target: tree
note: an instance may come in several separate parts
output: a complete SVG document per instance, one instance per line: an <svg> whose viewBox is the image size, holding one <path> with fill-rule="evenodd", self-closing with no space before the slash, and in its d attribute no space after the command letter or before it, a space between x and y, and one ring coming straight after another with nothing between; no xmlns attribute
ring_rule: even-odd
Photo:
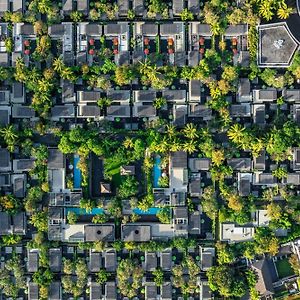
<svg viewBox="0 0 300 300"><path fill-rule="evenodd" d="M131 80L134 79L133 71L131 70L130 66L126 65L121 65L123 66L117 66L115 70L115 80L116 84L121 86L130 84Z"/></svg>
<svg viewBox="0 0 300 300"><path fill-rule="evenodd" d="M194 140L190 140L185 142L184 143L182 146L182 150L189 153L190 154L196 151L197 147L196 149L196 141Z"/></svg>
<svg viewBox="0 0 300 300"><path fill-rule="evenodd" d="M54 70L55 71L59 73L62 72L62 71L65 67L64 61L63 61L62 57L57 57L59 58L55 58L53 61L52 66Z"/></svg>
<svg viewBox="0 0 300 300"><path fill-rule="evenodd" d="M14 44L13 43L13 39L11 37L7 37L5 40L5 47L7 52L9 53L13 52L13 48Z"/></svg>
<svg viewBox="0 0 300 300"><path fill-rule="evenodd" d="M101 284L105 284L103 283L107 282L109 276L108 272L104 269L101 269L97 274L97 280L96 278L97 283Z"/></svg>
<svg viewBox="0 0 300 300"><path fill-rule="evenodd" d="M169 186L169 177L167 176L161 176L158 181L158 183L159 187L160 187L164 188Z"/></svg>
<svg viewBox="0 0 300 300"><path fill-rule="evenodd" d="M222 79L227 80L225 81L231 82L235 81L238 77L238 73L236 67L228 65L229 66L224 66L222 75Z"/></svg>
<svg viewBox="0 0 300 300"><path fill-rule="evenodd" d="M221 164L224 162L225 158L225 153L223 149L216 149L212 151L211 159L213 164L217 166L223 165Z"/></svg>
<svg viewBox="0 0 300 300"><path fill-rule="evenodd" d="M210 187L206 187L203 192L201 201L202 209L211 220L215 220L216 216L217 218L218 208L218 204L213 186L208 186Z"/></svg>
<svg viewBox="0 0 300 300"><path fill-rule="evenodd" d="M247 286L245 282L244 274L236 274L235 269L230 267L226 265L220 266L214 266L207 271L208 282L210 287L213 291L217 291L221 296L228 297L236 297L241 298L245 294L247 290Z"/></svg>
<svg viewBox="0 0 300 300"><path fill-rule="evenodd" d="M128 259L124 259L119 262L117 269L117 277L118 287L120 290L121 294L128 297L128 298L132 298L136 296L138 292L142 285L143 271L143 269L132 261L133 260Z"/></svg>
<svg viewBox="0 0 300 300"><path fill-rule="evenodd" d="M224 243L218 242L217 241L216 245L218 261L219 264L224 264L231 263L234 261L235 257L234 253L230 247L230 246Z"/></svg>
<svg viewBox="0 0 300 300"><path fill-rule="evenodd" d="M107 214L103 213L104 214L98 214L93 217L92 222L95 224L102 224L108 221L109 220L109 216Z"/></svg>
<svg viewBox="0 0 300 300"><path fill-rule="evenodd" d="M293 10L292 8L287 7L287 5L283 0L282 3L280 7L279 7L277 11L277 15L279 19L287 19L289 17Z"/></svg>
<svg viewBox="0 0 300 300"><path fill-rule="evenodd" d="M236 124L232 125L228 131L228 135L229 139L233 141L234 143L238 143L242 140L244 139L244 135L245 127L244 127L238 123L234 123Z"/></svg>
<svg viewBox="0 0 300 300"><path fill-rule="evenodd" d="M68 223L71 224L76 224L76 223L78 219L78 217L76 213L72 211L69 211L67 217Z"/></svg>
<svg viewBox="0 0 300 300"><path fill-rule="evenodd" d="M138 191L138 183L134 176L126 176L125 180L123 180L118 190L118 193L119 197L123 198L127 198L136 195Z"/></svg>
<svg viewBox="0 0 300 300"><path fill-rule="evenodd" d="M242 200L242 198L236 193L229 193L227 197L226 198L228 202L228 207L233 210L239 212L241 212L244 206Z"/></svg>
<svg viewBox="0 0 300 300"><path fill-rule="evenodd" d="M282 167L278 167L278 168L272 171L272 174L273 176L278 178L279 179L287 178L288 174L287 170L286 169Z"/></svg>
<svg viewBox="0 0 300 300"><path fill-rule="evenodd" d="M280 219L282 215L282 210L280 206L281 205L276 204L273 202L267 205L267 212L268 216L273 220L277 220L276 221Z"/></svg>
<svg viewBox="0 0 300 300"><path fill-rule="evenodd" d="M272 18L274 14L274 12L272 10L272 1L264 1L260 4L259 8L259 12L260 16L261 16L268 21L270 21Z"/></svg>
<svg viewBox="0 0 300 300"><path fill-rule="evenodd" d="M184 21L193 20L194 17L192 12L190 11L186 8L185 9L184 8L180 14L181 20Z"/></svg>
<svg viewBox="0 0 300 300"><path fill-rule="evenodd" d="M161 268L159 268L155 269L152 273L152 274L154 277L154 281L157 286L161 286L163 284L164 278L164 274Z"/></svg>
<svg viewBox="0 0 300 300"><path fill-rule="evenodd" d="M300 272L300 263L298 258L296 254L291 254L291 256L289 258L289 262L295 274L299 274Z"/></svg>
<svg viewBox="0 0 300 300"><path fill-rule="evenodd" d="M38 229L36 230L43 232L47 232L48 230L48 217L47 213L43 211L38 211L40 212L36 212L31 216L30 220L30 224L31 224Z"/></svg>
<svg viewBox="0 0 300 300"><path fill-rule="evenodd" d="M243 23L247 22L247 16L244 10L236 7L236 8L233 9L232 12L231 12L226 15L229 23L231 25L243 24Z"/></svg>
<svg viewBox="0 0 300 300"><path fill-rule="evenodd" d="M39 20L34 23L34 31L37 36L39 36L47 33L47 27L45 23L42 22L44 21Z"/></svg>
<svg viewBox="0 0 300 300"><path fill-rule="evenodd" d="M104 251L105 247L105 245L104 241L102 241L98 240L100 241L95 241L92 246L95 251L99 252Z"/></svg>
<svg viewBox="0 0 300 300"><path fill-rule="evenodd" d="M81 12L77 11L72 11L70 15L70 19L74 22L77 23L81 21L83 17L83 14Z"/></svg>
<svg viewBox="0 0 300 300"><path fill-rule="evenodd" d="M53 274L49 268L40 268L38 271L33 274L33 281L39 285L40 286L50 286L50 285L53 280Z"/></svg>
<svg viewBox="0 0 300 300"><path fill-rule="evenodd" d="M193 123L189 123L187 124L186 124L183 130L183 133L186 138L190 139L194 139L198 137L197 129L195 125Z"/></svg>
<svg viewBox="0 0 300 300"><path fill-rule="evenodd" d="M0 197L0 205L3 210L11 214L13 214L19 211L21 207L21 205L20 200L13 196L14 195L8 194L7 195L1 196Z"/></svg>
<svg viewBox="0 0 300 300"><path fill-rule="evenodd" d="M10 234L11 235L6 235L2 236L2 244L5 246L9 246L17 244L22 241L22 237L18 235Z"/></svg>
<svg viewBox="0 0 300 300"><path fill-rule="evenodd" d="M71 260L64 258L63 259L63 273L69 275L70 275L74 272L73 271L74 266Z"/></svg>
<svg viewBox="0 0 300 300"><path fill-rule="evenodd" d="M11 124L1 129L0 130L0 134L3 138L8 147L8 150L12 152L13 151L19 137L17 132L15 128L12 124Z"/></svg>
<svg viewBox="0 0 300 300"><path fill-rule="evenodd" d="M258 254L269 253L274 256L278 253L279 247L279 243L278 239L274 236L274 233L269 229L271 228L257 228L254 236L254 240L256 243L255 248L255 252Z"/></svg>
<svg viewBox="0 0 300 300"><path fill-rule="evenodd" d="M124 147L127 149L133 148L134 146L133 139L129 137L128 138L127 136L123 142Z"/></svg>
<svg viewBox="0 0 300 300"><path fill-rule="evenodd" d="M100 98L97 102L97 105L102 109L111 105L112 101L111 99L106 97L104 97Z"/></svg>
<svg viewBox="0 0 300 300"><path fill-rule="evenodd" d="M80 207L81 209L85 209L87 212L91 212L93 208L94 208L96 204L94 200L88 199L84 199L84 198L80 200Z"/></svg>
<svg viewBox="0 0 300 300"><path fill-rule="evenodd" d="M159 210L156 215L160 222L166 224L170 224L171 220L171 216L170 209L168 208L163 208Z"/></svg>
<svg viewBox="0 0 300 300"><path fill-rule="evenodd" d="M167 102L166 98L162 97L158 97L158 99L157 97L153 103L153 106L157 109L159 109L166 105L167 103Z"/></svg>

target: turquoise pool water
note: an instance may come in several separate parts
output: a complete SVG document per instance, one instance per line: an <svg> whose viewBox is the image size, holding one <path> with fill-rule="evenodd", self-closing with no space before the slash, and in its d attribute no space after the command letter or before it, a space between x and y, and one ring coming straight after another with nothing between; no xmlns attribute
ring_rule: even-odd
<svg viewBox="0 0 300 300"><path fill-rule="evenodd" d="M74 159L73 176L73 185L75 189L77 189L81 187L81 172L77 167L77 165L79 161L79 157L78 155L74 155Z"/></svg>
<svg viewBox="0 0 300 300"><path fill-rule="evenodd" d="M141 210L137 208L133 209L133 212L138 215L156 215L160 209L161 208L156 207L152 207L150 208L146 211Z"/></svg>
<svg viewBox="0 0 300 300"><path fill-rule="evenodd" d="M160 156L156 156L154 160L153 175L153 186L154 188L158 188L159 186L158 182L162 172L161 171L160 162L161 164L161 158Z"/></svg>
<svg viewBox="0 0 300 300"><path fill-rule="evenodd" d="M79 207L75 207L71 208L66 208L66 214L67 216L68 212L73 212L77 214L78 215L92 215L103 214L104 212L103 208L94 208L90 211L86 211L86 209L78 208Z"/></svg>

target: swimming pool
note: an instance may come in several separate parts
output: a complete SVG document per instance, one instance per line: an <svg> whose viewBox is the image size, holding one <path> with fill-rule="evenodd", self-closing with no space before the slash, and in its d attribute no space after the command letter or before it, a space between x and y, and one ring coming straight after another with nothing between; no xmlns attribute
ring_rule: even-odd
<svg viewBox="0 0 300 300"><path fill-rule="evenodd" d="M159 186L158 182L160 177L161 177L161 172L162 174L160 165L161 163L161 157L157 155L154 160L153 175L153 186L154 188L158 188Z"/></svg>
<svg viewBox="0 0 300 300"><path fill-rule="evenodd" d="M74 159L73 176L73 186L75 189L79 189L81 186L81 173L80 169L77 168L77 165L79 161L79 155L74 155Z"/></svg>
<svg viewBox="0 0 300 300"><path fill-rule="evenodd" d="M85 209L84 209L77 207L73 207L71 208L66 208L66 215L68 215L68 212L73 212L77 214L78 215L93 215L102 214L104 213L104 209L102 208L94 208L90 211L88 211Z"/></svg>
<svg viewBox="0 0 300 300"><path fill-rule="evenodd" d="M137 208L133 209L133 212L138 215L156 215L160 210L160 208L156 207L152 207L150 208L146 211L141 210Z"/></svg>

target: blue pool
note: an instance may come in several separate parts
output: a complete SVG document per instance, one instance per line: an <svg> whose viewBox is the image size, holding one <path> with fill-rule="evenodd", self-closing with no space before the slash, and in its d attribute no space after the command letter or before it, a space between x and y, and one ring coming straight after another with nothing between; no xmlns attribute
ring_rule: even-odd
<svg viewBox="0 0 300 300"><path fill-rule="evenodd" d="M103 208L94 208L90 211L86 211L86 209L83 209L78 207L75 207L71 208L66 208L66 214L67 216L68 212L73 212L77 214L78 215L92 215L103 214L104 212Z"/></svg>
<svg viewBox="0 0 300 300"><path fill-rule="evenodd" d="M133 212L138 215L156 215L160 209L161 208L156 207L152 207L150 208L146 211L141 210L137 208L133 209Z"/></svg>
<svg viewBox="0 0 300 300"><path fill-rule="evenodd" d="M153 175L153 186L154 188L158 188L159 186L158 182L162 172L161 171L160 162L161 164L161 158L160 156L156 156L154 160Z"/></svg>
<svg viewBox="0 0 300 300"><path fill-rule="evenodd" d="M73 176L73 185L75 189L79 189L81 186L81 173L80 169L77 168L77 165L79 161L79 157L78 155L74 155L74 159Z"/></svg>

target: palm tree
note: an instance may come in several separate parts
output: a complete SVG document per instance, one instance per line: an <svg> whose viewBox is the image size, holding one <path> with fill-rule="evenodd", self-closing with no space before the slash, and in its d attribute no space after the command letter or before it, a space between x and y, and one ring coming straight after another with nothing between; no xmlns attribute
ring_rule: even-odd
<svg viewBox="0 0 300 300"><path fill-rule="evenodd" d="M123 142L123 144L126 149L133 148L134 144L132 138L126 137L126 138Z"/></svg>
<svg viewBox="0 0 300 300"><path fill-rule="evenodd" d="M165 130L169 137L170 138L174 137L174 135L175 137L177 133L176 131L176 127L174 125L170 124L166 125L166 126Z"/></svg>
<svg viewBox="0 0 300 300"><path fill-rule="evenodd" d="M54 59L52 64L53 68L55 71L60 73L65 67L65 65L62 58L60 57Z"/></svg>
<svg viewBox="0 0 300 300"><path fill-rule="evenodd" d="M38 9L40 13L45 14L46 14L51 7L51 1L49 0L39 0L38 3Z"/></svg>
<svg viewBox="0 0 300 300"><path fill-rule="evenodd" d="M163 97L159 97L158 99L157 97L153 103L153 106L157 109L159 109L167 104L167 102L165 98Z"/></svg>
<svg viewBox="0 0 300 300"><path fill-rule="evenodd" d="M16 131L12 124L0 129L0 133L4 140L8 145L14 145L16 142L18 138L17 132Z"/></svg>
<svg viewBox="0 0 300 300"><path fill-rule="evenodd" d="M245 127L237 123L235 123L235 124L231 126L227 133L229 139L235 143L240 143L244 136Z"/></svg>
<svg viewBox="0 0 300 300"><path fill-rule="evenodd" d="M38 83L38 89L40 93L42 93L49 92L52 88L53 86L54 85L45 79L41 79L43 80L39 80Z"/></svg>
<svg viewBox="0 0 300 300"><path fill-rule="evenodd" d="M166 153L167 152L169 147L169 143L166 137L164 137L156 146L156 148L155 146L157 152L164 153Z"/></svg>
<svg viewBox="0 0 300 300"><path fill-rule="evenodd" d="M179 151L182 149L182 145L180 144L180 140L177 138L175 138L171 140L170 143L170 151L174 152Z"/></svg>
<svg viewBox="0 0 300 300"><path fill-rule="evenodd" d="M187 124L186 124L184 129L183 130L184 136L189 139L193 139L198 137L197 129L195 125L193 123L189 123Z"/></svg>
<svg viewBox="0 0 300 300"><path fill-rule="evenodd" d="M256 140L251 143L251 149L253 157L258 157L261 153L264 148L264 143L262 139L258 139L258 137Z"/></svg>
<svg viewBox="0 0 300 300"><path fill-rule="evenodd" d="M288 8L285 2L282 2L281 7L277 10L277 14L278 18L283 19L287 19L289 17L293 10L292 8Z"/></svg>
<svg viewBox="0 0 300 300"><path fill-rule="evenodd" d="M190 154L196 151L196 144L195 140L190 140L184 143L182 148L183 150L184 151L189 153Z"/></svg>
<svg viewBox="0 0 300 300"><path fill-rule="evenodd" d="M268 21L270 21L272 18L274 14L272 10L272 1L266 0L262 2L259 7L259 14Z"/></svg>

